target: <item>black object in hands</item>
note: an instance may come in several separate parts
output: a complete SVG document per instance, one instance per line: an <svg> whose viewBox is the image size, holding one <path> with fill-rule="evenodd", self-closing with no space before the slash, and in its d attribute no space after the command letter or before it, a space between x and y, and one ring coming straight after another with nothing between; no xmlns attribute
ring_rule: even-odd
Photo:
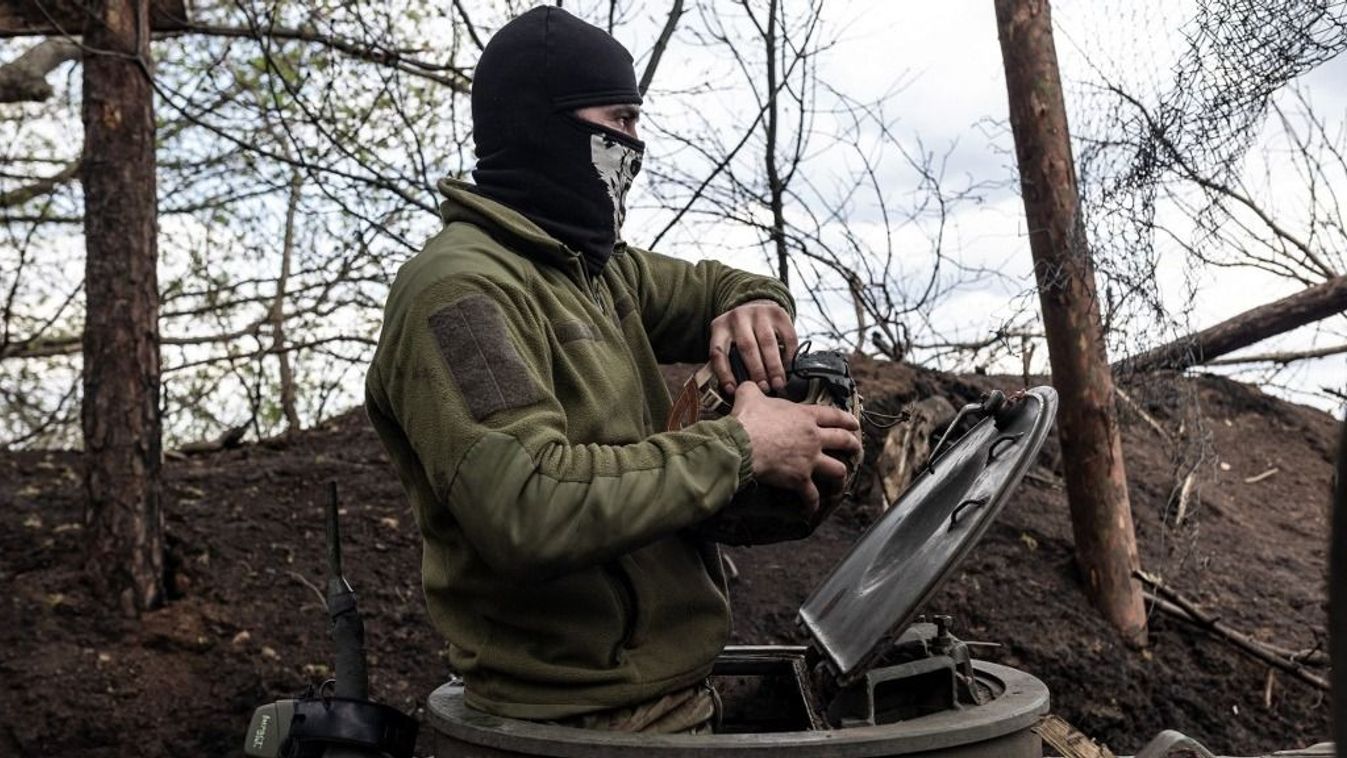
<svg viewBox="0 0 1347 758"><path fill-rule="evenodd" d="M850 373L848 360L841 353L833 351L810 352L807 340L796 351L786 369L786 386L780 391L770 388L766 395L796 402L805 402L809 394L813 380L820 380L823 388L836 406L848 412L853 412L852 400L856 387L854 379ZM750 380L750 373L738 347L732 344L728 353L728 359L736 386Z"/></svg>
<svg viewBox="0 0 1347 758"><path fill-rule="evenodd" d="M733 545L753 545L801 539L810 535L840 503L862 458L860 451L846 457L829 452L848 466L848 481L842 488L821 493L822 499L816 508L810 508L798 493L754 483L743 488L717 514L693 527L693 532L710 541ZM845 354L832 351L810 352L807 341L795 352L786 368L786 385L781 391L769 390L766 395L804 404L832 406L854 415L859 420L863 411L859 394ZM736 346L731 346L727 356L736 382L749 381L747 368Z"/></svg>

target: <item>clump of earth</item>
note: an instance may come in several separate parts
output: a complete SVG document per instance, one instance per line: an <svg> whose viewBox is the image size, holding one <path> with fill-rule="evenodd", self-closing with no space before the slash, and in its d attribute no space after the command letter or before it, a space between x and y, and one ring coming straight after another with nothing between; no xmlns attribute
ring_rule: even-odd
<svg viewBox="0 0 1347 758"><path fill-rule="evenodd" d="M329 479L340 484L346 574L357 590L366 625L372 696L422 718L425 695L449 677L443 643L427 620L419 584L420 540L396 478L361 409L296 435L166 462L164 496L172 597L165 607L134 621L121 618L112 599L92 597L81 579L82 507L77 453L66 451L0 452L0 586L5 602L0 647L0 756L238 756L253 707L301 692L331 675L332 650L319 589L325 584L323 494ZM1000 645L977 648L979 656L1033 673L1050 687L1053 712L1119 753L1133 753L1162 729L1179 729L1221 754L1255 754L1329 739L1327 694L1268 667L1184 622L1156 612L1150 616L1150 645L1142 651L1128 649L1087 603L1072 557L1071 531L1056 442L1050 439L1039 461L983 540L926 608L953 617L956 636ZM1336 424L1327 413L1281 401L1224 378L1162 375L1123 383L1128 400L1120 404L1129 487L1143 566L1227 624L1258 639L1294 650L1325 648L1328 514ZM735 644L793 644L805 641L794 620L798 606L882 510L872 460L882 441L872 437L856 496L805 542L725 550L739 571L732 585ZM1014 389L1023 379L943 374L857 358L854 368L869 407L891 412L937 394L958 407L991 388ZM682 382L688 367L668 367L670 383Z"/></svg>

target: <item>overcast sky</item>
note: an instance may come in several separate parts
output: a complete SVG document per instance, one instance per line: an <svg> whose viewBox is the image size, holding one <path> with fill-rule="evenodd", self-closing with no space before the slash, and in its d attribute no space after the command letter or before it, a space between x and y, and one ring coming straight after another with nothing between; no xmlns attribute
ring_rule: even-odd
<svg viewBox="0 0 1347 758"><path fill-rule="evenodd" d="M919 139L930 151L949 151L947 177L1002 182L1012 176L1013 146L1006 126L1006 93L992 4L983 0L950 0L938 3L876 1L826 4L826 35L838 42L824 57L821 76L859 99L875 98L899 88L889 101L901 138ZM1194 5L1190 2L1150 0L1109 3L1059 0L1053 3L1058 51L1073 119L1101 74L1120 78L1141 92L1156 92L1170 85L1170 67L1185 45L1178 31ZM985 264L1007 274L1010 280L988 279L956 291L935 315L948 335L971 339L989 332L1031 285L1031 270L1021 202L1011 184L985 193L982 203L959 208L946 242L967 264ZM1199 328L1298 290L1299 284L1257 272L1231 269L1192 271L1178 252L1161 256L1161 288L1177 310L1187 305L1186 277L1195 276L1198 287L1189 318ZM1333 411L1340 405L1324 395L1308 395L1323 386L1342 388L1347 380L1347 354L1300 364L1275 378L1274 392ZM1318 68L1300 82L1322 117L1341 131L1347 106L1347 60L1341 57ZM680 88L694 83L714 68L695 47L674 45L662 66L658 86ZM641 57L651 44L662 20L663 4L645 3L617 33ZM1270 197L1294 200L1304 189L1292 170L1274 162L1266 168ZM1253 352L1308 347L1315 338L1313 326L1249 349ZM912 177L896 167L884 176L896 198L911 190ZM637 212L629 223L627 237L639 241L640 224L656 222ZM764 271L770 270L761 258L743 257L734 262ZM1347 335L1320 335L1318 345L1347 343ZM664 146L652 141L649 160L659 161ZM657 96L647 106L668 122ZM584 15L585 3L565 3ZM1001 370L1018 371L1018 361L1001 366ZM924 251L914 246L911 256L920 257ZM1081 130L1099 126L1081 121Z"/></svg>
<svg viewBox="0 0 1347 758"><path fill-rule="evenodd" d="M895 146L909 151L921 147L943 157L946 183L981 185L977 201L957 204L945 232L944 250L966 266L998 271L1000 276L969 277L932 312L930 326L946 339L979 340L1009 320L1037 312L1021 201L1016 190L1003 72L992 4L986 0L948 0L937 2L859 1L826 3L822 35L834 44L820 59L819 77L861 102L884 97ZM1194 7L1193 0L1055 0L1056 35L1074 137L1109 126L1091 118L1090 97L1102 75L1122 80L1144 99L1172 86L1171 66L1185 46L1179 30ZM756 108L732 61L697 44L691 33L704 7L730 17L738 4L723 0L688 2L689 14L665 57L646 107L649 172L637 180L624 237L636 244L646 243L673 215L651 198L651 171L690 161L687 151L658 132L688 133L704 118L722 139L735 140ZM1169 311L1186 314L1189 327L1200 328L1297 290L1298 284L1248 270L1193 270L1183 255L1172 250L1160 257L1159 280ZM773 272L756 232L743 228L690 225L661 244L661 250L691 258L714 256L763 273ZM1347 354L1298 364L1275 378L1275 393L1340 413L1339 403L1316 391L1323 386L1342 388L1347 377ZM1347 57L1320 66L1299 82L1342 145L1347 109ZM672 1L632 2L615 35L635 53L640 71ZM1292 224L1304 204L1304 183L1275 154L1270 165L1253 167L1267 178L1264 199ZM905 279L922 282L932 263L929 219L895 230L894 243ZM902 208L921 199L917 177L896 150L889 150L877 172L889 208ZM822 150L810 157L805 178L827 187L854 175L854 157L845 150ZM846 217L846 230L882 249L884 231L874 202L857 204ZM1309 347L1316 339L1314 326L1249 349L1253 352ZM468 2L484 32L503 21L503 2ZM68 279L78 281L81 240L73 228L56 263L69 265ZM596 23L606 19L607 0L565 0L565 7ZM806 330L819 328L798 278L793 279ZM832 315L845 322L852 310L846 297L824 299ZM1317 346L1347 343L1343 318L1338 318L1337 334L1317 335ZM443 172L457 171L472 163L469 155L443 156ZM1019 357L1012 354L990 368L1018 374ZM350 371L349 402L360 401L359 371ZM1171 336L1159 328L1136 346L1153 345ZM1045 350L1034 354L1034 370L1046 371ZM412 252L400 248L389 255L393 267ZM1347 176L1332 189L1347 198ZM204 221L179 217L177 223L206 227ZM430 38L438 40L448 33L429 27ZM438 222L426 214L427 235Z"/></svg>

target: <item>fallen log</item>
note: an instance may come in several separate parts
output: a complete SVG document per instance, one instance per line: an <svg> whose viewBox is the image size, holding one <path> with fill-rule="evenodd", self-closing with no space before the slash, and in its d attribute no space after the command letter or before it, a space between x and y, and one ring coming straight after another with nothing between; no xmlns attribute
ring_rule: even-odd
<svg viewBox="0 0 1347 758"><path fill-rule="evenodd" d="M1208 362L1232 352L1304 325L1347 311L1347 276L1338 276L1323 283L1242 313L1211 327L1115 363L1113 371L1133 373L1167 369L1182 369Z"/></svg>

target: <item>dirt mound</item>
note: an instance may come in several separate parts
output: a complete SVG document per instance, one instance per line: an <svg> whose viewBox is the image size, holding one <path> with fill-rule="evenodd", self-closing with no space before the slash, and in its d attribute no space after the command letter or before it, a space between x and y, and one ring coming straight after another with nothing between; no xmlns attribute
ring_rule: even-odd
<svg viewBox="0 0 1347 758"><path fill-rule="evenodd" d="M250 710L262 702L295 694L328 676L332 653L317 587L323 586L322 485L333 478L341 484L347 570L365 611L373 695L410 712L448 675L442 643L426 619L419 587L419 539L395 477L362 414L356 411L294 438L167 463L165 501L174 600L139 623L120 619L79 581L81 529L78 459L68 452L0 453L0 586L7 606L0 632L0 756L238 755ZM1144 565L1232 625L1257 637L1294 649L1317 647L1325 638L1326 517L1335 426L1329 415L1277 401L1241 384L1204 376L1195 380L1166 379L1128 388L1124 432L1134 510ZM1117 750L1132 752L1163 728L1180 729L1224 753L1250 753L1327 739L1327 698L1166 617L1152 616L1150 648L1139 653L1122 647L1083 599L1074 567L1066 505L1052 441L1034 472L977 549L928 608L956 617L956 635L1000 644L979 654L1027 670L1048 683L1056 712ZM741 574L733 586L737 643L799 642L794 616L799 603L878 513L873 502L848 504L808 542L728 551ZM855 367L870 406L889 411L925 395L942 394L957 405L1009 380L943 375L863 360ZM1177 524L1178 495L1190 468L1194 470L1182 522Z"/></svg>

